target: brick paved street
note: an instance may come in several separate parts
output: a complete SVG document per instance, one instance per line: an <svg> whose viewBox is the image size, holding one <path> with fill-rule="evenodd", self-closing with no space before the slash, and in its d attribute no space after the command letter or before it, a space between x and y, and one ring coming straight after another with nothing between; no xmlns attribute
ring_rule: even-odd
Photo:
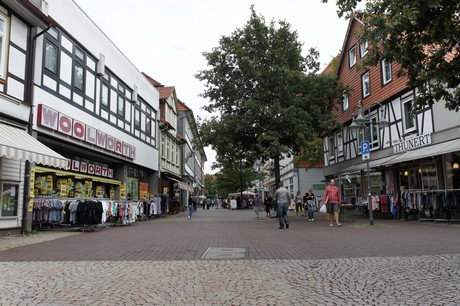
<svg viewBox="0 0 460 306"><path fill-rule="evenodd" d="M351 223L344 223L342 227L329 227L322 214L317 214L315 222L310 222L290 211L290 229L279 230L277 219L265 217L263 212L258 220L252 211L200 210L189 221L184 213L124 227L107 227L103 229L17 247L12 242L23 238L0 238L0 305L457 305L460 298L460 225L407 222L392 220L376 220L373 228L369 228L367 218L357 218ZM227 251L244 249L243 258L231 260L202 259L203 254L210 254L208 248ZM2 247L8 241L10 248Z"/></svg>

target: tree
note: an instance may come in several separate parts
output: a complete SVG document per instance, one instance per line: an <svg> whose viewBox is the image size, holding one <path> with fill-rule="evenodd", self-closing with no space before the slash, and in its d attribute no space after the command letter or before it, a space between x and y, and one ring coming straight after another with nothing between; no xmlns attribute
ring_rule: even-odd
<svg viewBox="0 0 460 306"><path fill-rule="evenodd" d="M361 35L369 42L369 54L364 61L366 66L377 65L383 59L397 62L402 65L398 75L408 75L408 86L419 89L420 93L415 102L414 108L421 108L427 105L431 105L437 101L444 99L449 110L460 111L460 2L456 0L375 0L371 1L359 0L336 0L339 17L345 16L347 18L355 17L364 23ZM361 9L360 3L365 4ZM329 0L320 0L325 3Z"/></svg>
<svg viewBox="0 0 460 306"><path fill-rule="evenodd" d="M205 174L204 181L205 188L207 191L207 195L211 197L218 195L219 190L217 182L217 176L213 174Z"/></svg>
<svg viewBox="0 0 460 306"><path fill-rule="evenodd" d="M244 28L235 30L230 37L223 36L220 40L220 45L203 54L207 61L209 69L199 71L196 77L205 83L205 92L201 95L211 101L203 108L211 113L218 112L219 115L203 121L200 126L201 136L204 143L210 145L216 152L216 161L226 167L241 163L247 166L252 166L255 160L274 159L276 184L280 182L279 169L279 161L283 155L296 153L310 141L329 128L336 122L331 112L338 94L336 78L332 75L317 75L319 65L318 61L319 53L314 49L310 49L307 56L302 56L302 45L298 40L297 32L291 30L290 25L284 21L279 21L277 25L273 20L266 26L263 16L258 16L251 6L251 16Z"/></svg>
<svg viewBox="0 0 460 306"><path fill-rule="evenodd" d="M217 181L216 185L219 191L219 195L226 196L232 192L241 192L245 191L249 187L251 187L251 182L255 180L258 176L254 169L249 167L240 167L240 165L235 165L231 167L228 166L222 169L217 175Z"/></svg>

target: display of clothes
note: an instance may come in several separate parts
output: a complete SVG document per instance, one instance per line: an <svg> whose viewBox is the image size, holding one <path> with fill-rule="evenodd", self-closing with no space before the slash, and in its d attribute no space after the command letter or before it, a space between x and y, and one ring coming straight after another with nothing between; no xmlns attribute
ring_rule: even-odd
<svg viewBox="0 0 460 306"><path fill-rule="evenodd" d="M34 198L33 203L33 209L32 222L47 223L53 223L62 221L62 213L64 208L64 204L61 200L50 198Z"/></svg>

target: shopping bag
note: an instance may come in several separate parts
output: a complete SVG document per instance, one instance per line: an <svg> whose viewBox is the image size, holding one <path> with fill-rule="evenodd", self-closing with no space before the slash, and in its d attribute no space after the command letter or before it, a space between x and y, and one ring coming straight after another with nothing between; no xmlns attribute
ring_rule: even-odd
<svg viewBox="0 0 460 306"><path fill-rule="evenodd" d="M320 209L319 212L324 213L328 212L327 211L326 206L326 204L323 204Z"/></svg>

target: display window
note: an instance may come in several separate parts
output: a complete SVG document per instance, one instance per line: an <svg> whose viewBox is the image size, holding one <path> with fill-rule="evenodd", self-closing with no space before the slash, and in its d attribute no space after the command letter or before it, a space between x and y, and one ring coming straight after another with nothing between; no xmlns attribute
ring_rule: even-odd
<svg viewBox="0 0 460 306"><path fill-rule="evenodd" d="M116 199L116 187L120 185L120 181L99 177L78 174L61 170L42 167L33 167L32 172L31 186L34 197L46 196L64 198L107 198Z"/></svg>
<svg viewBox="0 0 460 306"><path fill-rule="evenodd" d="M19 185L12 183L2 183L1 186L2 201L1 204L1 212L0 217L6 217L17 216L18 212L18 199Z"/></svg>

